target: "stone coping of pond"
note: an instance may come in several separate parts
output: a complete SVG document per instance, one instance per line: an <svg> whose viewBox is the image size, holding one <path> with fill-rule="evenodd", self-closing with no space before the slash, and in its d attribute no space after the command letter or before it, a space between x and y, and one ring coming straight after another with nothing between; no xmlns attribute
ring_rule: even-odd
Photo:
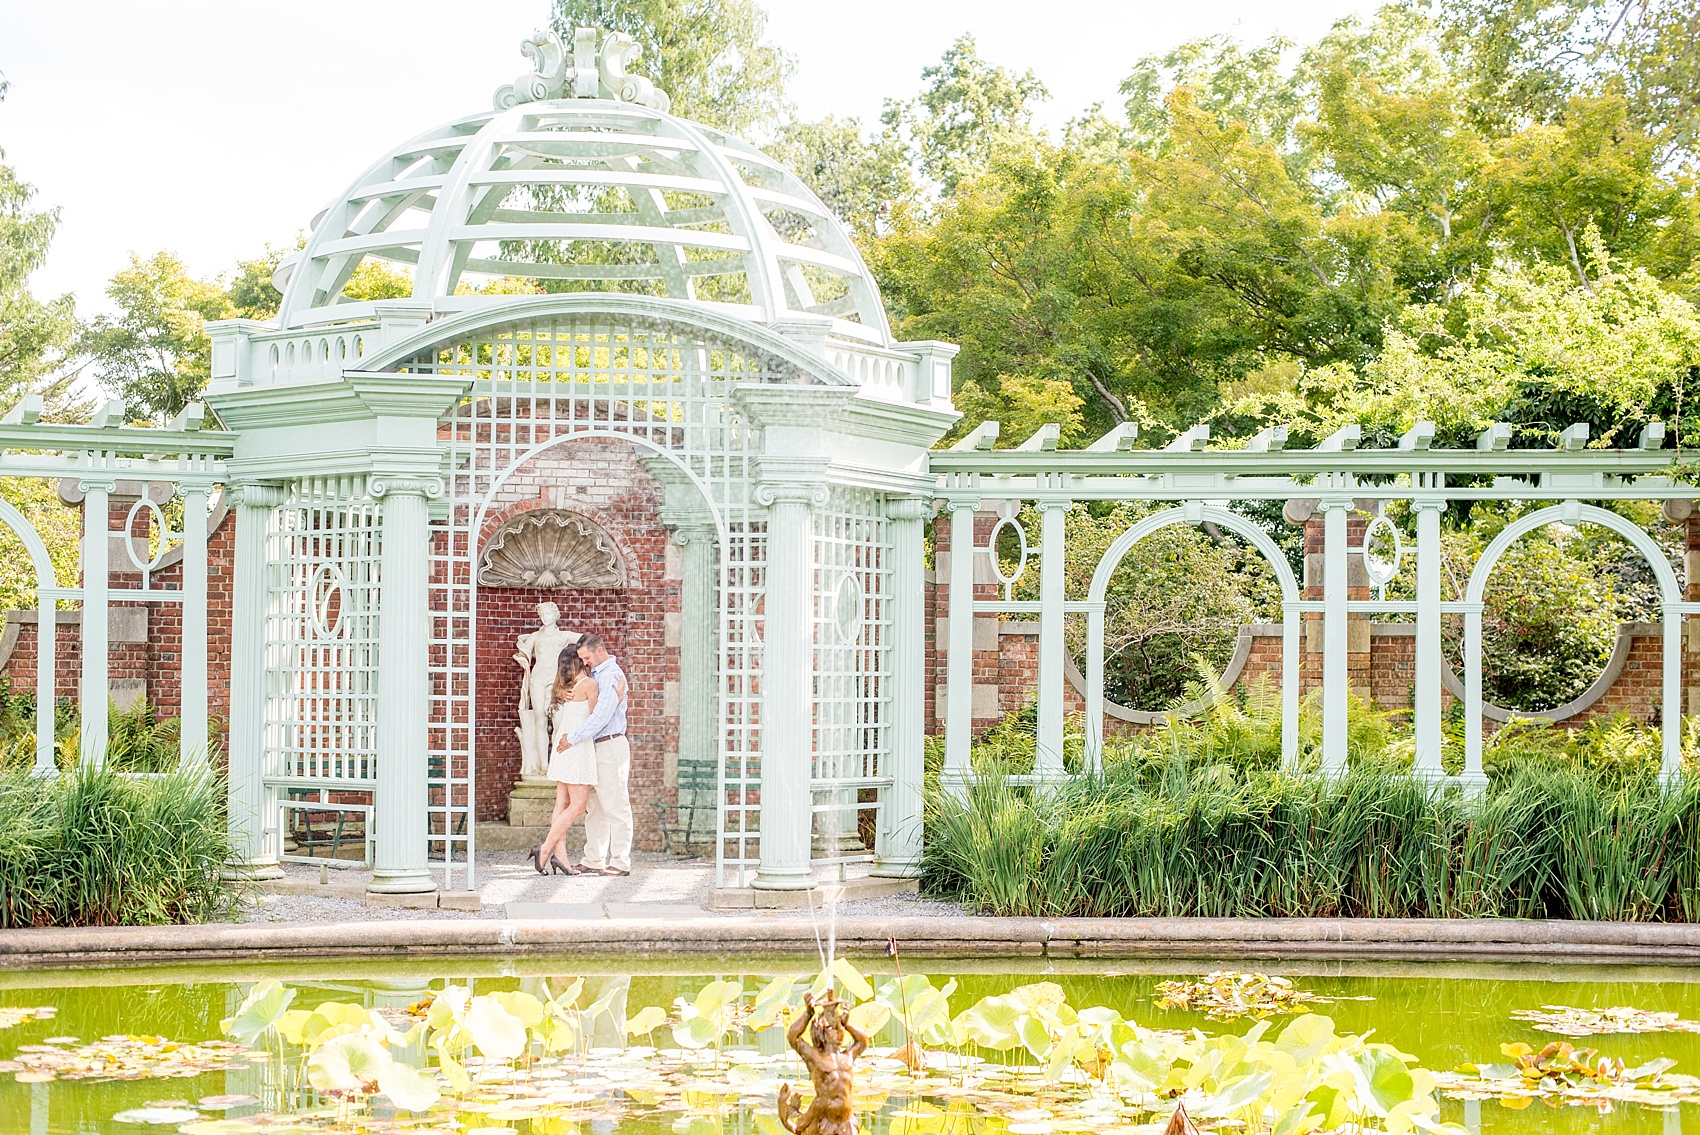
<svg viewBox="0 0 1700 1135"><path fill-rule="evenodd" d="M896 938L904 956L1105 958L1142 957L1565 961L1700 963L1700 925L1577 921L1352 919L1072 918L1057 919L928 915L840 918L836 928L837 950L852 957L884 954L888 938ZM647 918L359 922L276 926L239 924L17 930L0 933L0 968L112 966L151 962L357 957L364 959L468 955L814 955L826 932L804 917L782 915L678 917Z"/></svg>

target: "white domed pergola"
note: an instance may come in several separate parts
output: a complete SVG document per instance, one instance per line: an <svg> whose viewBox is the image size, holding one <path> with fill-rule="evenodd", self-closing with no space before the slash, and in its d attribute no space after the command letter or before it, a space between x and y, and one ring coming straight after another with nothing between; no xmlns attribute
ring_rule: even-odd
<svg viewBox="0 0 1700 1135"><path fill-rule="evenodd" d="M634 743L655 742L655 775L691 772L717 818L710 824L723 886L808 888L818 868L867 856L857 815L878 816L882 870L912 872L919 845L920 706L898 707L896 683L920 687L921 553L927 450L957 418L950 403L950 346L893 343L875 283L844 228L803 183L756 148L668 113L666 96L626 70L635 48L627 37L580 29L570 46L539 32L522 46L534 69L496 92L495 108L430 130L384 154L314 219L307 244L276 275L282 310L275 322L212 326L215 376L207 400L240 439L229 468L238 508L231 760L242 829L262 870L278 852L273 818L286 795L332 793L372 804L376 833L375 889L395 893L472 880L481 792L506 794L481 771L479 746L499 742L485 690L493 672L511 682L508 654L481 639L497 598L476 565L515 508L584 508L573 529L618 547L633 589L653 559L631 544L652 520L670 533L680 563L658 618L679 620L667 656L628 659L635 687L669 686L666 719L633 722ZM408 297L359 299L362 266L372 260L412 278ZM609 500L659 484L660 512ZM687 773L654 788L639 810L673 799Z"/></svg>

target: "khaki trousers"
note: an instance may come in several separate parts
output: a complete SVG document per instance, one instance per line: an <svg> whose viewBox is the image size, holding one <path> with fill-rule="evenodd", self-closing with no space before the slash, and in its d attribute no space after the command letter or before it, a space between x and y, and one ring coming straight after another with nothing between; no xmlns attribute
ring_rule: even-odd
<svg viewBox="0 0 1700 1135"><path fill-rule="evenodd" d="M633 835L633 819L629 793L630 757L627 739L622 736L595 742L597 780L585 817L585 842L580 865L593 869L611 867L630 872Z"/></svg>

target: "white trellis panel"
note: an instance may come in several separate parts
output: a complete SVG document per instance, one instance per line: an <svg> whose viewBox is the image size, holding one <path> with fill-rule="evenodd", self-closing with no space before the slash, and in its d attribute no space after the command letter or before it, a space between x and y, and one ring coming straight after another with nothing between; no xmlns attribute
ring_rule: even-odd
<svg viewBox="0 0 1700 1135"><path fill-rule="evenodd" d="M811 790L816 821L814 862L839 862L871 858L862 846L857 825L863 811L880 808L891 782L885 763L890 744L889 684L891 643L890 572L884 499L878 492L835 485L813 515L816 556L814 596L814 747Z"/></svg>
<svg viewBox="0 0 1700 1135"><path fill-rule="evenodd" d="M307 477L296 482L286 503L274 512L269 540L266 618L265 779L273 790L294 787L372 791L376 777L377 664L380 506L368 493L364 476Z"/></svg>

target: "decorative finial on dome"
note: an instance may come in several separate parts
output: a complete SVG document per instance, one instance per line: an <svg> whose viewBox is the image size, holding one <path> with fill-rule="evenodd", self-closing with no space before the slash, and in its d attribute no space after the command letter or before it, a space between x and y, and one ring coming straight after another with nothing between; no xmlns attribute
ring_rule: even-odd
<svg viewBox="0 0 1700 1135"><path fill-rule="evenodd" d="M532 61L533 70L495 91L494 104L497 109L508 109L520 103L563 98L596 98L633 103L666 111L671 100L648 79L627 73L627 66L638 57L641 49L631 36L617 32L606 33L598 46L598 29L580 28L574 30L573 50L570 60L559 36L551 30L538 30L521 43L521 52Z"/></svg>

